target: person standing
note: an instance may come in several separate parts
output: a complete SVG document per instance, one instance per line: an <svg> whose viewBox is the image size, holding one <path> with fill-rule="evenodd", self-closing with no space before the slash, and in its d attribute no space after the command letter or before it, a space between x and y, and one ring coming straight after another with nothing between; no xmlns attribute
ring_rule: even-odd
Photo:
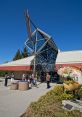
<svg viewBox="0 0 82 117"><path fill-rule="evenodd" d="M32 86L36 86L38 89L37 84L37 74L33 75L35 74L32 74L31 86L32 88Z"/></svg>
<svg viewBox="0 0 82 117"><path fill-rule="evenodd" d="M27 81L28 83L29 79L28 74L26 74L25 81Z"/></svg>
<svg viewBox="0 0 82 117"><path fill-rule="evenodd" d="M5 81L4 86L7 86L8 82L9 75L6 73L5 76Z"/></svg>
<svg viewBox="0 0 82 117"><path fill-rule="evenodd" d="M47 88L50 88L50 76L48 72L46 75L46 76Z"/></svg>
<svg viewBox="0 0 82 117"><path fill-rule="evenodd" d="M15 76L13 72L11 75L11 83L13 83L15 78Z"/></svg>
<svg viewBox="0 0 82 117"><path fill-rule="evenodd" d="M22 75L22 81L25 81L26 77L26 74L24 72Z"/></svg>

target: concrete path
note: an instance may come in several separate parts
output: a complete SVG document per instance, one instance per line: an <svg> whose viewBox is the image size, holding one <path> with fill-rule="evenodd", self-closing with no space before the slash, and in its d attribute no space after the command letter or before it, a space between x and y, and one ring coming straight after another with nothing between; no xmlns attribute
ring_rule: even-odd
<svg viewBox="0 0 82 117"><path fill-rule="evenodd" d="M39 88L33 87L33 88L26 91L12 90L10 90L10 86L6 87L4 87L4 79L3 82L0 82L0 117L19 117L23 112L24 114L24 112L27 108L31 102L38 100L39 97L43 95L48 91L53 88L53 86L57 85L53 83L51 83L51 87L50 89L46 89L46 83L39 84L38 87Z"/></svg>

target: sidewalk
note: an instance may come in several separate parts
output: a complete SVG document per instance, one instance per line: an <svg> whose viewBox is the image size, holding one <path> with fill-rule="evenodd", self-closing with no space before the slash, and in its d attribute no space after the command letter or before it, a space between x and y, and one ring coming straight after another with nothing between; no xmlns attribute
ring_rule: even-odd
<svg viewBox="0 0 82 117"><path fill-rule="evenodd" d="M57 85L53 83L51 83L51 87L50 89L46 89L46 83L42 83L38 85L38 88L34 87L31 87L33 88L26 91L12 90L10 90L10 86L6 87L4 87L4 79L3 82L0 82L0 117L18 117L22 114L24 113L24 112L27 108L31 102L38 100L39 97L43 95L48 91L53 88L53 86Z"/></svg>

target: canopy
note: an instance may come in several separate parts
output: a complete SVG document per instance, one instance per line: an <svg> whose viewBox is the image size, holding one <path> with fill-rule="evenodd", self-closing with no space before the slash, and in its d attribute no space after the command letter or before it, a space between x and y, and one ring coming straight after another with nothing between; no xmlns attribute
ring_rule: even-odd
<svg viewBox="0 0 82 117"><path fill-rule="evenodd" d="M69 66L79 68L79 69L82 68L82 50L78 50L76 51L69 51L63 52L59 52L56 60L56 68L59 69L61 67Z"/></svg>
<svg viewBox="0 0 82 117"><path fill-rule="evenodd" d="M0 65L0 70L4 70L15 71L28 71L32 70L32 62L34 58L34 56L29 56L31 57L28 57L14 61L13 61L3 64Z"/></svg>

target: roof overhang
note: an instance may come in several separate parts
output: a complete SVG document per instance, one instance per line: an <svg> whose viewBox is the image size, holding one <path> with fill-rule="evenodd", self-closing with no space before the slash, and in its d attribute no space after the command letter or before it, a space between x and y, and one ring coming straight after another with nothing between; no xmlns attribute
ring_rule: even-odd
<svg viewBox="0 0 82 117"><path fill-rule="evenodd" d="M13 61L3 64L0 65L0 70L4 70L13 71L31 71L32 70L32 66L33 62L32 62L34 58L34 56L29 56L31 57L28 57L14 61Z"/></svg>
<svg viewBox="0 0 82 117"><path fill-rule="evenodd" d="M32 66L0 66L0 70L7 71L5 70L10 71L32 71Z"/></svg>

